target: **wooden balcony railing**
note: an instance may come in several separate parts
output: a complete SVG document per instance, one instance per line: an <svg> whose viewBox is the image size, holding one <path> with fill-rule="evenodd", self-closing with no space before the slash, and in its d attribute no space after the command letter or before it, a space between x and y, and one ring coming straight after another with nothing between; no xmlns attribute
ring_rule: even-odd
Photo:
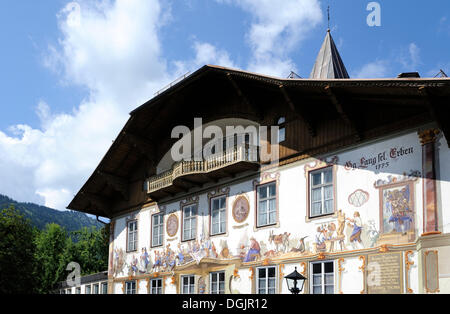
<svg viewBox="0 0 450 314"><path fill-rule="evenodd" d="M202 161L182 161L175 164L172 169L148 179L146 185L147 189L147 193L152 193L171 186L176 179L185 176L199 174L207 174L235 164L244 162L253 163L259 163L258 152L258 147L246 144L240 144L228 149L218 156L216 155L208 157Z"/></svg>

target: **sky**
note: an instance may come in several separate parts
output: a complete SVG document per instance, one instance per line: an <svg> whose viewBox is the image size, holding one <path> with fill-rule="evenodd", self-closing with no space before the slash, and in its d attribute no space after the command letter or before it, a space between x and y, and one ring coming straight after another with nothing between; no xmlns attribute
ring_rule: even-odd
<svg viewBox="0 0 450 314"><path fill-rule="evenodd" d="M2 43L0 52L0 193L23 202L33 202L63 211L94 170L128 119L131 111L153 97L155 93L174 80L207 64L229 67L285 78L293 71L304 78L308 78L328 28L327 7L330 6L330 30L351 78L392 78L403 72L418 71L422 77L434 77L441 69L450 75L450 1L378 0L379 11L368 10L369 0L97 0L64 1L2 0L0 4L0 36ZM379 13L380 25L369 26L367 21L369 14Z"/></svg>

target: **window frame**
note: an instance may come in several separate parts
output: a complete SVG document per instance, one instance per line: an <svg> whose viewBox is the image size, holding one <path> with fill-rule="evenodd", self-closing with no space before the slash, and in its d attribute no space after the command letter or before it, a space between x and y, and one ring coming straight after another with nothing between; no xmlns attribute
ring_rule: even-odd
<svg viewBox="0 0 450 314"><path fill-rule="evenodd" d="M162 247L164 244L164 238L165 230L164 226L165 222L165 214L163 213L158 213L151 215L151 248L153 248ZM160 233L158 236L160 235L161 237L161 243L156 245L154 243L154 228L155 230L154 222L154 218L155 216L159 216L162 217L162 222L156 226L159 226L160 228Z"/></svg>
<svg viewBox="0 0 450 314"><path fill-rule="evenodd" d="M149 292L149 294L153 294L155 295L162 294L164 293L163 288L164 287L163 283L163 279L161 278L152 278L154 279L150 279ZM154 282L160 282L161 286L159 288L158 286L154 287ZM158 290L156 291L160 290L160 293L153 293L154 289Z"/></svg>
<svg viewBox="0 0 450 314"><path fill-rule="evenodd" d="M92 287L89 283L89 285L86 285L85 288L85 294L88 295L92 294ZM88 289L89 287L89 291Z"/></svg>
<svg viewBox="0 0 450 314"><path fill-rule="evenodd" d="M136 252L138 251L138 229L139 231L138 225L138 221L137 219L133 219L131 220L127 220L127 230L126 245L127 253ZM130 233L130 225L131 223L135 223L136 229L132 232L135 232L135 239L134 244L135 242L135 246L134 250L130 250L130 243L129 239Z"/></svg>
<svg viewBox="0 0 450 314"><path fill-rule="evenodd" d="M75 294L81 294L81 287L76 287L75 292Z"/></svg>
<svg viewBox="0 0 450 314"><path fill-rule="evenodd" d="M257 229L261 228L265 228L277 225L279 222L279 205L278 201L279 193L278 184L278 180L274 180L255 185L255 191L256 195L255 200L256 204L255 209L256 207L255 214L255 225ZM260 201L260 188L266 187L271 185L275 185L275 215L276 217L274 222L262 225L259 224ZM265 201L268 201L273 198L266 198ZM267 215L269 218L269 211L267 211Z"/></svg>
<svg viewBox="0 0 450 314"><path fill-rule="evenodd" d="M104 282L100 284L101 290L100 289L100 294L108 294L108 283L106 282ZM105 292L104 287L106 287L106 291Z"/></svg>
<svg viewBox="0 0 450 314"><path fill-rule="evenodd" d="M100 286L97 282L96 284L93 284L93 294L100 294Z"/></svg>
<svg viewBox="0 0 450 314"><path fill-rule="evenodd" d="M228 228L228 195L226 194L223 194L212 197L209 198L209 214L210 218L209 220L210 228L210 232L209 232L211 237L216 236L224 235L227 234ZM213 233L213 212L214 210L218 210L219 214L219 232L215 233ZM215 209L213 208L213 204L214 200L221 199L225 198L223 199L225 199L223 208ZM221 219L220 221L220 215L222 211L225 225L224 230L220 230L222 223Z"/></svg>
<svg viewBox="0 0 450 314"><path fill-rule="evenodd" d="M195 241L197 239L198 231L198 221L199 209L198 202L194 202L194 203L185 204L181 207L182 211L182 216L181 225L182 223L181 230L182 234L181 235L181 242ZM194 205L196 208L196 213L195 218L191 218L195 216L191 216L187 219L190 219L191 221L190 227L191 225L190 232L192 236L192 220L195 219L195 233L193 238L185 239L185 218L186 220L185 214L185 210L187 207L192 208Z"/></svg>
<svg viewBox="0 0 450 314"><path fill-rule="evenodd" d="M196 283L195 282L195 275L182 275L181 278L180 282L181 288L180 286L181 292L180 290L181 294L195 294ZM188 286L188 293L184 293L184 286L185 288L184 279L187 278L193 278L193 284L191 284L190 280L189 282L187 286ZM193 291L191 293L191 286Z"/></svg>
<svg viewBox="0 0 450 314"><path fill-rule="evenodd" d="M277 123L276 123L279 129L278 128L277 139L277 144L279 144L285 142L286 142L287 137L285 136L287 135L286 132L287 128L286 127L287 122L286 121L286 117L284 116L282 116L278 118ZM280 134L282 130L283 132L284 137L283 140L280 140Z"/></svg>
<svg viewBox="0 0 450 314"><path fill-rule="evenodd" d="M132 280L130 281L125 281L125 285L124 294L137 294L137 284L136 280ZM133 292L135 293L128 293L129 289L129 284L132 285L131 288L131 292L135 291Z"/></svg>
<svg viewBox="0 0 450 314"><path fill-rule="evenodd" d="M326 286L330 286L330 284L325 284L325 270L324 268L326 263L331 263L333 266L333 294L336 294L336 268L335 261L333 260L328 260L324 261L318 261L310 262L310 279L311 277L310 284L310 294L315 294L314 291L314 286L318 286L314 284L314 265L320 264L321 266L321 287L322 295L327 294L326 291Z"/></svg>
<svg viewBox="0 0 450 314"><path fill-rule="evenodd" d="M215 272L211 272L209 278L209 294L225 294L226 288L226 282L225 271L219 271ZM217 280L217 291L213 291L212 284L213 286L213 277L216 276ZM220 290L220 283L223 282L223 290ZM220 275L223 274L223 281L220 280Z"/></svg>
<svg viewBox="0 0 450 314"><path fill-rule="evenodd" d="M307 219L316 219L333 215L335 215L337 211L336 209L337 201L336 167L333 165L328 165L312 169L307 172ZM321 203L322 209L321 214L317 215L312 215L312 195L313 189L318 187L322 188L321 189ZM329 213L323 213L324 204L325 200L323 191L325 186L332 186L333 196L332 205L333 203L333 210ZM332 179L331 183L326 184L322 183L319 185L314 186L312 181L312 176L314 173L321 172L321 182L323 182L323 173L329 169L331 169Z"/></svg>
<svg viewBox="0 0 450 314"><path fill-rule="evenodd" d="M269 280L270 278L274 278L275 279L274 288L275 290L273 294L277 294L278 292L278 282L277 267L275 266L264 266L262 267L257 267L255 271L256 271L256 277L255 275L256 280L256 284L255 286L256 290L256 294L270 294L272 293L268 293L269 289ZM264 290L267 291L264 293L260 293L260 280L259 275L260 277L259 271L261 270L264 269L266 273L266 277ZM270 277L269 278L268 270L273 268L275 272L274 277Z"/></svg>

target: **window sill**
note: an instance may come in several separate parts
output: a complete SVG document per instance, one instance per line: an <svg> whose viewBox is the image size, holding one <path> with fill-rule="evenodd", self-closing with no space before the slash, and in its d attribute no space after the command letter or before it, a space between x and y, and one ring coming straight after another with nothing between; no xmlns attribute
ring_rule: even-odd
<svg viewBox="0 0 450 314"><path fill-rule="evenodd" d="M332 212L334 213L325 214L317 216L312 217L306 216L305 218L305 222L308 222L322 219L329 218L337 218L337 212Z"/></svg>

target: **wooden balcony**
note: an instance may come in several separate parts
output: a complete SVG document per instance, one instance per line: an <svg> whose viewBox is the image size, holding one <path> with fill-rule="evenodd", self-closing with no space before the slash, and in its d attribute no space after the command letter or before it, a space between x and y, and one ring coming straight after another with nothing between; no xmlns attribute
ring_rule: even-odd
<svg viewBox="0 0 450 314"><path fill-rule="evenodd" d="M146 183L147 192L152 199L156 200L174 195L181 192L187 192L194 187L200 187L209 182L217 182L220 178L233 177L239 173L251 170L256 170L260 167L258 151L258 147L246 144L240 144L223 152L221 155L208 157L202 161L182 161L175 164L172 169L148 179Z"/></svg>

